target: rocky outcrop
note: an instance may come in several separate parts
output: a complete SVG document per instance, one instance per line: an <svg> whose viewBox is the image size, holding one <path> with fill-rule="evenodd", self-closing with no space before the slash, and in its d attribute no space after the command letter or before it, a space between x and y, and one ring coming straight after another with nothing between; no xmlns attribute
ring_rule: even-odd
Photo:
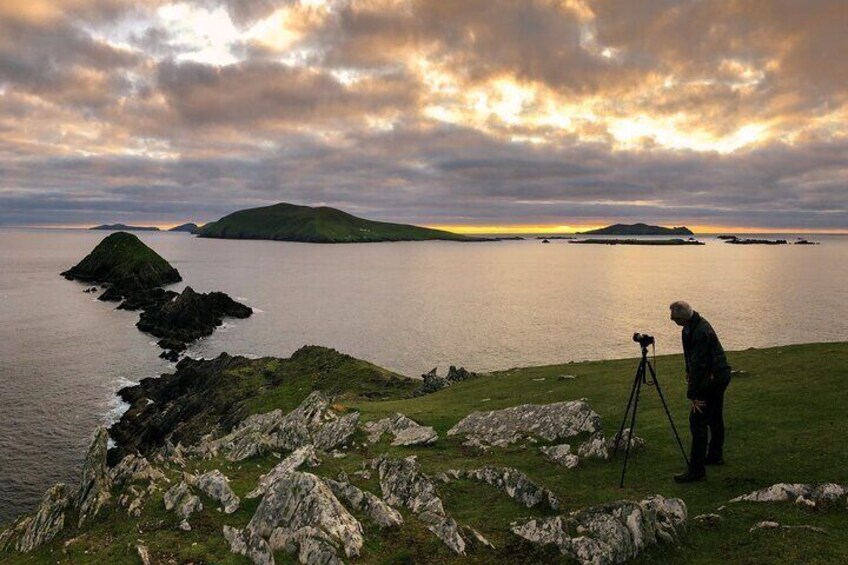
<svg viewBox="0 0 848 565"><path fill-rule="evenodd" d="M364 541L361 525L338 501L328 486L315 475L301 472L292 472L281 477L271 487L263 498L248 525L242 530L224 526L224 535L234 553L245 555L257 564L274 564L273 551L282 550L295 555L301 563L340 563L339 552L349 558L358 556Z"/></svg>
<svg viewBox="0 0 848 565"><path fill-rule="evenodd" d="M344 501L352 508L367 514L380 528L386 528L397 527L403 524L402 515L377 496L369 492L360 489L350 483L326 479L325 483L329 486L337 498Z"/></svg>
<svg viewBox="0 0 848 565"><path fill-rule="evenodd" d="M189 518L191 514L197 511L202 511L203 506L198 496L192 493L190 487L185 481L181 481L180 483L174 486L166 492L163 498L165 509L168 511L175 511L185 519Z"/></svg>
<svg viewBox="0 0 848 565"><path fill-rule="evenodd" d="M366 423L362 427L368 437L368 442L372 444L377 443L386 432L393 435L392 446L430 445L438 439L438 435L432 427L421 425L400 413L396 413L382 419Z"/></svg>
<svg viewBox="0 0 848 565"><path fill-rule="evenodd" d="M96 431L93 439L90 444L83 465L77 497L77 505L79 512L78 527L82 526L87 520L97 515L100 510L111 498L111 481L109 472L106 465L107 450L109 436L107 430L103 427L99 427Z"/></svg>
<svg viewBox="0 0 848 565"><path fill-rule="evenodd" d="M562 444L554 446L545 446L540 448L540 452L547 458L552 461L557 463L562 466L570 469L576 467L579 463L579 457L575 454L571 452L571 446L568 444Z"/></svg>
<svg viewBox="0 0 848 565"><path fill-rule="evenodd" d="M228 484L229 481L225 475L217 469L203 474L196 481L197 488L211 498L220 503L222 509L225 514L230 514L234 512L238 509L240 501Z"/></svg>
<svg viewBox="0 0 848 565"><path fill-rule="evenodd" d="M283 476L295 471L304 464L310 467L314 467L320 465L321 461L318 456L313 445L308 445L298 448L274 467L270 472L260 477L257 487L245 496L248 500L264 495L267 490Z"/></svg>
<svg viewBox="0 0 848 565"><path fill-rule="evenodd" d="M421 396L432 393L452 385L454 383L463 381L476 375L475 373L468 371L462 366L458 369L454 366L450 366L447 375L442 377L437 374L437 368L433 368L430 372L422 375L423 384L413 392L413 396Z"/></svg>
<svg viewBox="0 0 848 565"><path fill-rule="evenodd" d="M448 431L448 436L463 435L468 439L467 444L483 446L506 446L519 440L525 435L535 435L550 441L562 440L586 432L593 433L600 430L600 416L591 409L585 400L576 400L543 405L527 404L499 410L484 412L473 412Z"/></svg>
<svg viewBox="0 0 848 565"><path fill-rule="evenodd" d="M120 487L132 483L142 481L147 481L152 482L165 479L164 473L150 464L146 458L134 454L130 454L123 458L115 467L110 470L110 476L112 483L115 487Z"/></svg>
<svg viewBox="0 0 848 565"><path fill-rule="evenodd" d="M21 518L6 530L0 533L0 551L14 550L24 552L28 552L40 546L53 540L63 529L65 525L66 513L73 504L73 498L64 484L57 484L45 492L36 510L32 515Z"/></svg>
<svg viewBox="0 0 848 565"><path fill-rule="evenodd" d="M486 466L478 469L463 472L462 476L487 483L500 489L513 499L529 508L542 504L554 510L559 510L559 502L553 492L537 485L523 473L515 468Z"/></svg>
<svg viewBox="0 0 848 565"><path fill-rule="evenodd" d="M585 441L578 447L577 454L580 458L589 458L605 460L609 458L608 442L602 432L596 432Z"/></svg>
<svg viewBox="0 0 848 565"><path fill-rule="evenodd" d="M685 528L687 517L687 508L682 500L654 496L638 502L630 501L619 501L592 507L566 515L535 519L513 526L512 531L530 542L541 545L554 544L567 559L583 564L605 564L622 563L637 556L648 547L661 542L676 543Z"/></svg>
<svg viewBox="0 0 848 565"><path fill-rule="evenodd" d="M812 531L818 533L828 533L825 529L808 525L783 525L774 521L761 521L752 526L749 531L751 533L761 530L771 530L775 529L780 530L803 530Z"/></svg>
<svg viewBox="0 0 848 565"><path fill-rule="evenodd" d="M745 501L750 502L782 502L793 501L797 504L809 507L814 507L821 503L835 502L848 494L848 485L841 485L834 483L813 484L785 483L778 483L769 487L734 498L731 502Z"/></svg>

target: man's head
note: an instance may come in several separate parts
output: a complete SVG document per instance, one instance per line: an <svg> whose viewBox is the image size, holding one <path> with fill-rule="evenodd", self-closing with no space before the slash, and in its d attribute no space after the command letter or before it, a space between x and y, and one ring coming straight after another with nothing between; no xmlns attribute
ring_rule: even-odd
<svg viewBox="0 0 848 565"><path fill-rule="evenodd" d="M688 303L684 301L676 301L670 305L670 319L680 326L684 326L692 319L694 311Z"/></svg>

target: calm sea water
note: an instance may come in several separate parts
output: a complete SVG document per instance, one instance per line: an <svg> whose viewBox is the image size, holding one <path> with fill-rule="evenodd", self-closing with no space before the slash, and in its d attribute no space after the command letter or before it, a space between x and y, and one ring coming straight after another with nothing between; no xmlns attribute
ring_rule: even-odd
<svg viewBox="0 0 848 565"><path fill-rule="evenodd" d="M468 244L446 242L326 245L254 241L205 240L178 233L138 233L139 237L177 267L187 283L199 291L222 290L255 308L254 317L232 322L189 350L190 355L210 358L225 350L231 354L287 356L304 344L325 345L411 376L454 363L478 371L588 359L631 357L640 353L629 337L636 331L657 335L659 353L680 352L679 328L668 320L668 303L684 298L712 322L727 349L848 339L848 236L816 236L820 246L731 246L707 237L705 246L681 247L585 246L555 240L548 246L534 240ZM0 524L32 508L46 488L58 481L74 482L93 427L121 413L114 391L128 384L169 370L152 338L135 330L137 314L121 311L82 292L84 285L63 280L57 273L80 261L107 233L85 231L0 229Z"/></svg>

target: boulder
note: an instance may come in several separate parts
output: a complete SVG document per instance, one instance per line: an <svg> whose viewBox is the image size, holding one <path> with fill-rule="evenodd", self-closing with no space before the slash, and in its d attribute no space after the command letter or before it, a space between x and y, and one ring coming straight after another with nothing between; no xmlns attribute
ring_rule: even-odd
<svg viewBox="0 0 848 565"><path fill-rule="evenodd" d="M111 498L111 479L106 463L109 436L106 428L101 426L97 429L88 449L83 465L80 478L80 483L76 501L79 512L78 527L82 527L87 520L97 515L100 510Z"/></svg>
<svg viewBox="0 0 848 565"><path fill-rule="evenodd" d="M41 500L35 512L18 520L5 531L0 532L0 551L16 550L23 552L29 552L38 547L53 540L64 529L66 513L73 504L73 499L67 487L63 484L57 484L46 491Z"/></svg>
<svg viewBox="0 0 848 565"><path fill-rule="evenodd" d="M557 463L562 466L570 469L576 467L579 462L579 457L575 454L571 453L571 446L568 444L560 444L560 445L540 447L540 452L547 458L552 461Z"/></svg>
<svg viewBox="0 0 848 565"><path fill-rule="evenodd" d="M377 496L369 492L362 490L347 482L325 479L325 483L329 486L337 498L344 501L354 509L365 513L381 528L397 527L403 524L402 515Z"/></svg>
<svg viewBox="0 0 848 565"><path fill-rule="evenodd" d="M487 483L500 489L513 499L527 507L531 508L543 503L553 510L559 510L559 502L554 494L550 490L538 486L523 473L514 468L488 466L464 472L465 477Z"/></svg>
<svg viewBox="0 0 848 565"><path fill-rule="evenodd" d="M565 515L534 519L513 527L511 531L530 542L541 545L554 544L567 559L582 564L604 564L621 563L634 558L650 546L661 542L676 543L685 528L687 516L686 506L682 500L654 496L638 502L630 501L618 501L588 508Z"/></svg>
<svg viewBox="0 0 848 565"><path fill-rule="evenodd" d="M133 454L129 454L120 461L119 464L110 470L110 478L113 484L118 487L141 481L145 481L154 482L160 480L165 480L165 476L163 472L150 464L146 458Z"/></svg>
<svg viewBox="0 0 848 565"><path fill-rule="evenodd" d="M584 432L594 433L600 430L600 416L590 408L586 400L576 400L543 405L527 404L504 409L484 412L474 412L462 420L447 432L449 436L463 435L473 444L482 445L505 446L515 442L527 434L535 435L550 441L566 439Z"/></svg>
<svg viewBox="0 0 848 565"><path fill-rule="evenodd" d="M848 485L841 485L834 483L813 484L785 483L778 483L769 487L734 498L731 502L745 501L750 502L785 502L792 501L809 506L811 501L814 505L821 502L833 502L848 494Z"/></svg>
<svg viewBox="0 0 848 565"><path fill-rule="evenodd" d="M581 458L591 458L605 460L609 458L608 443L602 432L596 432L585 441L578 447L577 455Z"/></svg>
<svg viewBox="0 0 848 565"><path fill-rule="evenodd" d="M433 368L430 372L422 375L423 382L421 386L413 392L413 396L421 396L432 393L452 385L453 384L467 379L476 376L476 374L466 370L463 366L458 369L454 366L450 366L446 376L442 377L437 374L437 368Z"/></svg>
<svg viewBox="0 0 848 565"><path fill-rule="evenodd" d="M238 509L240 501L228 484L229 481L225 475L217 469L203 474L196 481L197 488L213 499L219 502L225 514L231 514Z"/></svg>
<svg viewBox="0 0 848 565"><path fill-rule="evenodd" d="M400 413L396 413L379 420L366 423L362 427L368 436L368 442L372 444L379 442L384 433L390 433L394 438L391 445L396 446L425 445L430 445L438 439L438 435L432 427L421 425Z"/></svg>
<svg viewBox="0 0 848 565"><path fill-rule="evenodd" d="M283 476L295 471L301 466L305 464L308 466L313 467L320 465L321 461L312 445L307 445L297 449L279 463L268 473L261 476L256 488L246 495L246 498L251 499L264 495L267 490Z"/></svg>
<svg viewBox="0 0 848 565"><path fill-rule="evenodd" d="M186 519L194 512L203 510L203 506L198 496L192 493L188 484L184 480L167 491L163 498L165 508L168 512L173 510Z"/></svg>

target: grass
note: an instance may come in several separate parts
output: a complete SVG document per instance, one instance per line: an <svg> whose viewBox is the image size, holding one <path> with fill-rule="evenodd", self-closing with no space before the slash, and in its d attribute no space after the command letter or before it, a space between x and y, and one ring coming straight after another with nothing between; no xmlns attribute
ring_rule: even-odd
<svg viewBox="0 0 848 565"><path fill-rule="evenodd" d="M848 343L825 343L728 353L732 366L745 372L734 376L725 401L727 431L726 466L710 468L707 482L678 486L670 478L684 466L657 395L649 388L643 388L635 430L648 444L632 457L624 488L618 488L621 461L583 461L571 471L543 459L535 446L512 446L483 453L462 446L460 438L447 438L444 433L468 413L530 403L547 403L585 397L601 416L605 433L615 433L625 408L638 359L592 362L515 369L479 376L428 396L393 400L345 400L345 410L358 410L365 422L398 411L437 429L441 437L434 446L423 448L390 447L386 438L377 446L358 447L341 459L325 458L321 466L310 471L332 479L344 470L356 485L380 494L376 476L365 481L353 475L364 460L385 453L398 457L416 454L426 473L491 464L514 466L557 494L565 512L614 499L640 499L653 494L683 498L691 516L718 511L725 519L714 528L691 522L680 548L655 547L637 559L636 563L848 563L848 512L845 502L811 511L789 504L727 503L732 497L779 482L848 482L845 440L848 429L845 407L848 402ZM158 562L191 563L249 563L245 558L230 554L221 534L221 525L245 525L258 501L245 501L237 513L227 516L215 510L215 503L204 497L204 511L192 517L193 532L184 533L175 529L179 519L163 510L160 493L146 503L141 519L143 533L115 506L97 518L91 529L81 534L70 529L66 536L77 539L66 548L61 540L30 555L2 554L2 563L137 563L136 540L142 539ZM497 550L476 550L459 559L405 510L406 524L398 531L383 534L361 515L367 539L358 563L553 563L562 560L554 549L530 546L509 532L512 520L550 514L549 510L526 509L488 485L463 480L437 486L448 512L461 523L476 528L495 544ZM689 438L681 356L659 356L656 367L678 427L688 449ZM221 468L241 497L279 460L269 455L237 463L218 460L188 462L191 471ZM279 388L252 402L251 412L292 405L287 386L306 386L303 381L282 378ZM797 530L748 532L760 520L774 520L787 525L808 524L826 529L826 534ZM291 557L279 553L277 563L291 563ZM177 481L178 469L170 468L168 477ZM560 379L560 375L575 375L576 379Z"/></svg>

